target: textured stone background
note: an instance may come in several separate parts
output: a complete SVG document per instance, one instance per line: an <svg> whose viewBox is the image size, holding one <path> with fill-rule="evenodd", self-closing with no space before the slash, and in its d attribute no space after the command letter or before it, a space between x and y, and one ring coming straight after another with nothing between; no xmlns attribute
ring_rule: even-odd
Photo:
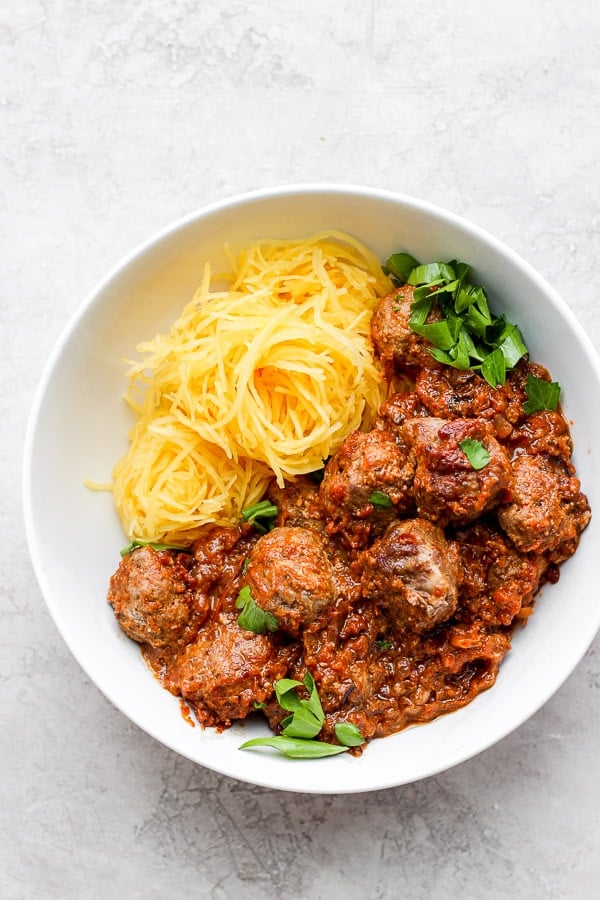
<svg viewBox="0 0 600 900"><path fill-rule="evenodd" d="M497 234L536 266L565 297L596 341L600 341L600 307L597 302L599 232L600 16L597 5L581 0L429 0L358 0L241 2L218 0L78 0L5 0L0 13L0 89L2 420L0 722L2 801L0 805L0 894L5 900L204 897L423 898L592 898L600 881L599 640L560 692L528 723L487 753L445 774L399 789L359 796L315 797L272 792L225 779L179 758L133 726L87 681L51 622L32 573L22 533L19 482L26 415L45 359L71 313L105 270L148 234L204 203L257 187L313 180L365 183L413 194L451 208Z"/></svg>

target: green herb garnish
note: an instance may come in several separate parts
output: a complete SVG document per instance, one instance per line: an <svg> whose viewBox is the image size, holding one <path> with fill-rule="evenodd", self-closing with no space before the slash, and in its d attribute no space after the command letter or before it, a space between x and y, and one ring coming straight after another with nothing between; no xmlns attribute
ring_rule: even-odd
<svg viewBox="0 0 600 900"><path fill-rule="evenodd" d="M275 632L278 628L279 624L277 618L272 614L261 609L256 603L251 593L250 587L246 585L240 591L236 600L235 608L243 610L237 620L240 627L246 630L251 631L257 634L265 634L268 632Z"/></svg>
<svg viewBox="0 0 600 900"><path fill-rule="evenodd" d="M281 723L281 735L252 739L241 745L239 749L251 749L257 747L272 747L286 757L312 759L335 755L344 752L351 746L358 746L365 742L358 728L350 723L338 723L334 728L338 739L343 746L334 745L314 739L323 728L324 714L314 679L308 672L302 681L287 678L279 679L275 684L275 694L280 707L290 713ZM302 698L296 689L304 688L308 694L308 699ZM338 727L342 727L341 738L338 734Z"/></svg>
<svg viewBox="0 0 600 900"><path fill-rule="evenodd" d="M392 279L402 284L406 282L414 268L418 266L418 261L408 253L401 252L392 254L387 261L384 270L387 274L391 275Z"/></svg>
<svg viewBox="0 0 600 900"><path fill-rule="evenodd" d="M315 740L296 739L281 735L269 737L252 739L241 745L239 749L243 750L258 747L271 747L277 750L285 757L297 759L313 759L336 755L347 751L348 747L328 743Z"/></svg>
<svg viewBox="0 0 600 900"><path fill-rule="evenodd" d="M274 527L273 519L277 518L278 512L278 508L268 500L263 500L258 503L243 509L241 513L242 520L251 525L254 525L260 533L265 533Z"/></svg>
<svg viewBox="0 0 600 900"><path fill-rule="evenodd" d="M524 402L523 407L524 411L528 415L535 412L546 409L554 411L557 409L561 390L559 382L549 382L534 375L528 374L525 387L528 400Z"/></svg>
<svg viewBox="0 0 600 900"><path fill-rule="evenodd" d="M490 455L480 440L467 438L459 442L458 445L468 459L473 469L479 470L485 467L490 462Z"/></svg>
<svg viewBox="0 0 600 900"><path fill-rule="evenodd" d="M348 722L341 722L334 725L334 730L336 737L341 744L348 747L352 747L359 746L365 743L365 739L359 729L355 724Z"/></svg>
<svg viewBox="0 0 600 900"><path fill-rule="evenodd" d="M289 737L309 739L315 737L321 730L324 720L324 714L312 674L307 673L302 682L292 679L281 679L275 683L275 692L279 706L291 713L281 723L282 734ZM297 692L298 687L304 687L309 695L308 699L302 699Z"/></svg>
<svg viewBox="0 0 600 900"><path fill-rule="evenodd" d="M382 650L388 650L392 648L392 643L388 640L383 639L379 639L375 641L375 645Z"/></svg>
<svg viewBox="0 0 600 900"><path fill-rule="evenodd" d="M433 345L430 352L438 362L458 369L478 372L494 388L505 384L507 370L513 368L528 351L518 328L503 316L496 316L490 312L485 290L482 286L469 283L469 264L460 261L434 262L415 266L408 272L408 261L413 259L409 254L400 253L391 255L385 266L397 284L409 283L414 289L409 323L412 330L424 337ZM436 322L426 322L435 300L443 318Z"/></svg>
<svg viewBox="0 0 600 900"><path fill-rule="evenodd" d="M392 501L388 494L380 491L373 491L368 498L368 502L377 508L383 509L392 507Z"/></svg>
<svg viewBox="0 0 600 900"><path fill-rule="evenodd" d="M125 547L121 549L120 553L121 557L124 557L138 548L145 547L150 547L157 551L173 550L174 551L190 553L192 552L189 547L185 547L157 542L134 539Z"/></svg>

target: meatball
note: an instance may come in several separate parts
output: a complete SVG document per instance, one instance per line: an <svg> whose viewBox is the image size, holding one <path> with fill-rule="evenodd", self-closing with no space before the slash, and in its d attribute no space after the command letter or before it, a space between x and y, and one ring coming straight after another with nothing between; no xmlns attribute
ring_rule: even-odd
<svg viewBox="0 0 600 900"><path fill-rule="evenodd" d="M456 531L455 536L462 576L460 592L461 602L457 617L462 621L480 620L489 625L509 626L524 607L530 609L546 565L542 558L532 554L528 555L518 552L504 534L494 527L479 522Z"/></svg>
<svg viewBox="0 0 600 900"><path fill-rule="evenodd" d="M498 508L498 521L516 547L523 552L556 553L552 558L554 562L562 561L575 551L580 534L588 523L591 515L587 500L580 490L580 482L560 459L543 454L536 455L522 454L513 461L513 480L508 503Z"/></svg>
<svg viewBox="0 0 600 900"><path fill-rule="evenodd" d="M244 578L256 603L262 610L275 616L281 629L295 637L319 616L334 602L335 595L333 571L328 552L326 539L316 532L298 527L287 526L275 528L259 540L250 554Z"/></svg>
<svg viewBox="0 0 600 900"><path fill-rule="evenodd" d="M279 510L276 522L277 526L292 526L310 528L321 532L324 528L323 511L320 505L319 490L319 484L310 477L299 476L294 481L286 482L285 487L279 487L274 479L267 490L267 497Z"/></svg>
<svg viewBox="0 0 600 900"><path fill-rule="evenodd" d="M570 466L570 459L572 452L572 442L568 424L559 412L544 410L531 414L519 427L514 429L505 445L508 450L515 456L525 452L530 455L545 454L558 457Z"/></svg>
<svg viewBox="0 0 600 900"><path fill-rule="evenodd" d="M177 685L180 695L192 706L202 726L228 727L232 720L244 718L255 709L255 703L262 703L272 695L274 682L285 675L287 664L277 645L271 638L241 629L238 625L236 615L221 613L210 621L199 633L195 641L185 648L178 662Z"/></svg>
<svg viewBox="0 0 600 900"><path fill-rule="evenodd" d="M368 433L354 432L347 437L327 465L320 489L321 502L330 519L327 525L328 534L347 532L347 538L350 543L357 546L370 534L373 525L385 525L400 512L406 511L413 505L410 491L414 470L413 454L403 451L388 432L376 430Z"/></svg>
<svg viewBox="0 0 600 900"><path fill-rule="evenodd" d="M385 611L394 626L399 629L408 628L419 634L450 618L456 609L458 597L457 581L458 577L456 548L447 541L441 528L421 519L412 519L392 523L381 537L363 554L362 595L378 603Z"/></svg>
<svg viewBox="0 0 600 900"><path fill-rule="evenodd" d="M416 454L416 468L413 488L418 514L443 527L450 523L465 524L475 519L498 503L502 491L510 484L511 466L505 451L493 436L491 424L481 419L455 419L451 421L430 417L408 420L403 427L407 442L412 444ZM465 439L479 442L489 455L489 461L481 468L475 469L460 445Z"/></svg>
<svg viewBox="0 0 600 900"><path fill-rule="evenodd" d="M192 559L190 555L168 551L157 551L149 546L136 549L124 557L110 581L108 599L113 608L118 623L128 636L138 642L161 648L182 638L193 614L199 624L208 612L208 600L195 590L196 582L190 570Z"/></svg>
<svg viewBox="0 0 600 900"><path fill-rule="evenodd" d="M374 311L371 322L371 335L375 350L389 375L396 369L407 367L420 367L435 366L436 364L429 350L433 345L412 330L409 323L413 298L414 288L408 285L404 285L381 299ZM427 319L427 323L439 320L442 316L435 302Z"/></svg>

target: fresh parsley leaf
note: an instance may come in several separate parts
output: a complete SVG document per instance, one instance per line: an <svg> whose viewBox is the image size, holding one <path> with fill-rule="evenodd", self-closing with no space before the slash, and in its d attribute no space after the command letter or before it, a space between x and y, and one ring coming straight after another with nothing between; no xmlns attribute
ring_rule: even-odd
<svg viewBox="0 0 600 900"><path fill-rule="evenodd" d="M254 525L260 533L265 533L274 527L273 519L277 517L278 513L278 508L268 500L263 501L243 509L241 513L242 520L251 525Z"/></svg>
<svg viewBox="0 0 600 900"><path fill-rule="evenodd" d="M430 284L439 280L441 281L448 282L455 280L455 272L451 265L439 262L433 262L415 267L411 272L407 280L408 285L421 285Z"/></svg>
<svg viewBox="0 0 600 900"><path fill-rule="evenodd" d="M284 735L252 739L241 745L239 749L252 749L258 747L272 747L288 758L301 759L313 759L336 755L348 750L348 746L341 746L320 741L289 737Z"/></svg>
<svg viewBox="0 0 600 900"><path fill-rule="evenodd" d="M458 446L465 453L473 469L479 470L485 467L490 462L490 454L481 442L476 439L467 438L459 442Z"/></svg>
<svg viewBox="0 0 600 900"><path fill-rule="evenodd" d="M264 634L277 631L279 623L276 617L272 614L261 609L256 603L251 593L250 587L247 585L242 588L237 597L235 605L236 609L241 609L242 611L237 621L239 626L244 629L259 634Z"/></svg>
<svg viewBox="0 0 600 900"><path fill-rule="evenodd" d="M355 724L348 722L341 722L334 725L334 731L339 743L347 747L352 747L359 746L365 743L365 739L359 729Z"/></svg>
<svg viewBox="0 0 600 900"><path fill-rule="evenodd" d="M452 259L450 262L433 262L416 265L406 278L406 283L414 287L409 324L411 329L431 343L430 353L438 362L458 369L478 371L492 387L497 388L505 383L507 370L513 368L528 351L518 327L501 316L495 316L490 312L486 294L483 286L468 283L470 265ZM441 321L427 322L434 301L442 315ZM393 254L400 257L407 266L410 254ZM407 276L404 268L401 275Z"/></svg>
<svg viewBox="0 0 600 900"><path fill-rule="evenodd" d="M483 377L494 389L504 384L506 379L506 360L501 349L497 348L487 355L483 360L479 368Z"/></svg>
<svg viewBox="0 0 600 900"><path fill-rule="evenodd" d="M387 508L391 508L393 504L391 499L388 494L380 491L373 491L368 498L368 502L377 508L382 509Z"/></svg>
<svg viewBox="0 0 600 900"><path fill-rule="evenodd" d="M418 266L418 262L414 257L407 253L403 252L398 252L390 256L387 261L384 268L392 277L400 285L405 283L413 269Z"/></svg>
<svg viewBox="0 0 600 900"><path fill-rule="evenodd" d="M390 641L386 640L378 640L374 642L376 643L375 644L379 649L384 650L388 650L392 648L392 644Z"/></svg>
<svg viewBox="0 0 600 900"><path fill-rule="evenodd" d="M189 547L185 547L163 543L143 540L134 539L125 547L121 549L120 553L121 557L124 557L138 548L143 547L150 547L157 551L171 550L190 553L191 551Z"/></svg>
<svg viewBox="0 0 600 900"><path fill-rule="evenodd" d="M561 389L559 382L549 382L528 373L525 388L528 399L524 402L523 407L524 411L528 415L534 412L546 409L551 410L557 410Z"/></svg>

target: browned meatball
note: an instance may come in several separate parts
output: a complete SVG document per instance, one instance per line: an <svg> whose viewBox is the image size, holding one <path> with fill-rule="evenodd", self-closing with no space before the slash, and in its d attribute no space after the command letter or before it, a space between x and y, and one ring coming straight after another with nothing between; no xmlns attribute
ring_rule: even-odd
<svg viewBox="0 0 600 900"><path fill-rule="evenodd" d="M343 442L338 451L327 464L320 490L321 502L330 519L327 526L328 533L348 532L348 540L359 545L362 537L369 535L374 524L385 525L401 511L405 511L413 505L410 491L414 470L414 456L403 451L388 432L376 430L368 433L353 432Z"/></svg>
<svg viewBox="0 0 600 900"><path fill-rule="evenodd" d="M493 426L496 438L503 440L510 435L513 427L525 419L523 404L526 399L525 383L529 373L549 381L549 375L543 367L524 359L514 368L509 371L504 385L494 388L480 375L470 370L461 370L448 366L423 368L416 376L415 390L420 400L433 415L448 419L461 418L479 418L489 420Z"/></svg>
<svg viewBox="0 0 600 900"><path fill-rule="evenodd" d="M244 718L255 709L254 703L262 703L272 695L274 682L285 675L287 663L273 640L266 636L243 630L237 625L237 615L221 613L201 629L195 641L186 647L179 659L176 682L180 694L194 709L202 725L228 727L232 720Z"/></svg>
<svg viewBox="0 0 600 900"><path fill-rule="evenodd" d="M326 539L314 531L296 527L277 527L260 539L251 552L245 574L245 583L249 586L253 599L262 610L275 616L281 629L294 636L298 636L302 628L308 625L334 602L335 596L333 571L329 558Z"/></svg>
<svg viewBox="0 0 600 900"><path fill-rule="evenodd" d="M409 323L413 298L414 288L408 285L404 285L381 299L374 311L371 322L371 335L375 350L390 375L397 368L437 366L429 350L433 345L412 330ZM427 320L428 323L439 320L442 316L435 302Z"/></svg>
<svg viewBox="0 0 600 900"><path fill-rule="evenodd" d="M311 528L320 531L324 530L323 511L320 504L319 491L319 484L311 478L299 476L294 481L286 482L285 487L279 487L275 480L270 484L267 493L267 498L279 509L276 524L280 526L291 526Z"/></svg>
<svg viewBox="0 0 600 900"><path fill-rule="evenodd" d="M580 535L590 519L590 510L586 497L580 492L580 482L560 459L543 454L535 455L522 454L513 461L513 480L510 492L510 501L498 509L498 521L518 550L541 553L560 550L566 554L562 559L574 552Z"/></svg>
<svg viewBox="0 0 600 900"><path fill-rule="evenodd" d="M541 557L519 553L499 529L480 523L476 523L456 531L455 538L458 550L461 570L460 607L457 617L463 621L481 620L491 625L509 626L523 607L530 608L546 564Z"/></svg>
<svg viewBox="0 0 600 900"><path fill-rule="evenodd" d="M545 454L558 457L570 466L570 459L572 452L572 442L568 424L562 415L558 412L544 410L530 415L519 427L515 428L505 444L510 453L516 456L523 452L530 455Z"/></svg>
<svg viewBox="0 0 600 900"><path fill-rule="evenodd" d="M120 626L130 638L140 643L146 643L156 648L160 648L177 641L184 633L193 614L199 621L207 614L207 600L195 590L196 582L190 571L192 559L188 554L157 551L148 546L139 548L125 556L110 581L108 597Z"/></svg>
<svg viewBox="0 0 600 900"><path fill-rule="evenodd" d="M493 435L491 424L482 419L455 419L451 421L430 417L410 420L404 425L404 433L416 452L416 467L413 488L417 509L420 515L443 527L450 523L468 523L499 503L501 492L510 484L511 468L507 455ZM476 470L459 444L468 439L480 442L489 454L489 462Z"/></svg>
<svg viewBox="0 0 600 900"><path fill-rule="evenodd" d="M456 608L458 596L457 583L457 556L455 547L447 541L441 528L421 519L413 519L392 523L383 535L363 555L364 566L361 584L362 595L375 601L385 610L396 629L409 628L419 634L450 618Z"/></svg>

